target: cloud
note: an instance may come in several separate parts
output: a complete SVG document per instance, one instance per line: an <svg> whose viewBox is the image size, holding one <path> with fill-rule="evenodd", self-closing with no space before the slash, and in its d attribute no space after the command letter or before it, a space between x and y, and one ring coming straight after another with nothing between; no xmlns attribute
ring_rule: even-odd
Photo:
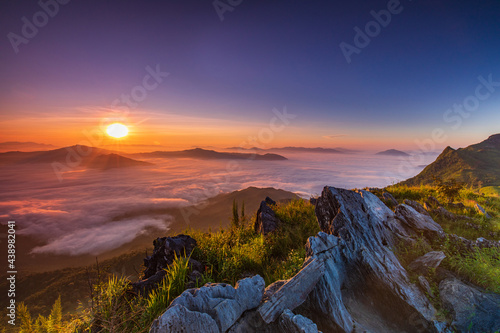
<svg viewBox="0 0 500 333"><path fill-rule="evenodd" d="M297 193L304 197L319 194L326 185L348 188L381 187L388 185L387 175L398 175L399 164L390 158L366 154L313 154L285 153L289 160L273 162L261 161L202 160L181 159L155 160L155 168L142 168L115 169L107 171L90 170L73 174L60 184L50 168L45 170L39 166L0 166L0 178L2 185L0 196L0 216L5 216L4 220L15 220L18 226L17 234L35 237L46 244L35 249L33 253L68 253L72 254L95 253L113 249L132 241L136 237L150 228L165 230L171 218L154 212L169 208L179 208L198 203L220 193L235 191L251 186L264 187L273 187ZM422 164L430 163L435 157L429 156ZM132 221L129 216L137 216Z"/></svg>
<svg viewBox="0 0 500 333"><path fill-rule="evenodd" d="M323 138L328 139L334 139L336 138L349 136L344 134L339 134L337 135L328 135L322 136Z"/></svg>
<svg viewBox="0 0 500 333"><path fill-rule="evenodd" d="M162 218L136 219L127 220L105 224L91 228L81 229L52 241L46 245L34 248L30 253L50 253L64 255L75 255L88 254L97 255L106 251L117 248L133 240L142 233L149 227L153 227L164 232L168 230L165 220L170 220L171 216L166 215Z"/></svg>

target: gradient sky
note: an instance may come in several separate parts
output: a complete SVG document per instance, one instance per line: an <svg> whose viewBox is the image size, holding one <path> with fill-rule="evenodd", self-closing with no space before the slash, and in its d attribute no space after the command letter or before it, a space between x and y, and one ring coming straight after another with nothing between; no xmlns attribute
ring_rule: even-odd
<svg viewBox="0 0 500 333"><path fill-rule="evenodd" d="M437 144L436 149L449 145L458 147L481 141L491 134L500 132L500 86L496 88L467 118L447 122L442 118L446 111L475 93L479 75L500 83L500 1L400 1L400 10L369 44L347 62L339 46L343 42L354 45L355 27L365 28L366 23L375 20L369 12L387 9L388 1L243 1L231 11L226 11L222 22L211 1L95 1L71 0L60 8L27 44L20 44L17 54L8 38L10 32L22 36L23 16L33 23L33 16L42 9L37 1L2 1L0 20L2 39L0 46L0 141L34 141L62 146L81 143L88 139L85 133L94 133L110 122L118 120L130 126L131 134L120 145L158 145L168 147L210 146L223 147L239 145L268 132L274 108L296 115L283 131L273 133L272 140L257 140L256 144L267 147L289 145L358 148L384 148L417 149L415 142L429 139L434 129L441 128L447 138ZM113 101L142 83L148 67L171 73L134 108L112 107ZM101 138L100 144L114 144L110 138Z"/></svg>

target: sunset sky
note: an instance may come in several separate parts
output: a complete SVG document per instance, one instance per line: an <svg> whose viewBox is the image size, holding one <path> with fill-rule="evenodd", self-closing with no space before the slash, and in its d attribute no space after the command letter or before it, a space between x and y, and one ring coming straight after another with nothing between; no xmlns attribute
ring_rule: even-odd
<svg viewBox="0 0 500 333"><path fill-rule="evenodd" d="M419 149L415 142L429 139L434 129L441 128L446 139L436 145L458 147L481 141L500 130L500 2L494 0L477 2L469 1L378 1L231 1L240 4L219 14L211 1L103 1L61 0L56 13L55 0L29 1L3 1L0 16L0 28L3 38L0 44L0 141L31 141L62 146L88 142L92 135L99 145L114 145L115 140L101 134L111 122L122 122L130 128L130 135L120 141L120 146L136 145L169 149L198 146L230 147L243 144L270 147L289 145L380 149L384 148ZM364 31L367 24L378 29L366 47L358 47L347 62L340 44L355 46L356 26ZM385 27L368 23L376 20L371 12L388 11L388 7L395 12ZM469 103L470 112L447 112L454 104ZM272 120L285 109L291 115L285 122ZM22 26L39 22L38 33ZM44 3L52 15L38 14L42 9ZM154 71L168 74L157 74L155 79L149 75ZM134 93L136 97L121 98Z"/></svg>

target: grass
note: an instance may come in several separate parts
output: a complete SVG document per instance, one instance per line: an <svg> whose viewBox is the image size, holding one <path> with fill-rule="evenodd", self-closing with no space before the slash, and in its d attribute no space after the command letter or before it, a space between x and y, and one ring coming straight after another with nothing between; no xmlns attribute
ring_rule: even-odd
<svg viewBox="0 0 500 333"><path fill-rule="evenodd" d="M211 274L210 278L215 281L229 283L234 285L238 280L245 276L257 274L263 276L267 284L280 279L288 279L300 270L305 254L304 245L308 237L316 235L319 230L314 211L314 206L303 200L295 200L285 204L278 204L275 209L277 216L282 223L277 230L265 236L255 232L253 223L254 219L240 221L239 227L234 226L227 230L222 230L215 232L204 233L192 230L187 233L197 240L197 246L193 253L193 257L201 261L208 267Z"/></svg>
<svg viewBox="0 0 500 333"><path fill-rule="evenodd" d="M219 231L205 233L194 231L187 232L197 240L197 245L190 257L203 263L206 268L199 285L209 282L225 282L234 284L243 277L256 274L263 276L267 284L278 280L290 278L300 270L305 257L304 245L308 237L316 235L319 230L314 211L314 207L305 200L295 200L285 204L278 204L274 209L281 222L278 229L265 237L254 231L253 223L254 219L242 218L238 224ZM82 303L77 314L62 316L61 298L57 299L50 314L45 317L41 314L34 320L29 310L23 303L19 304L18 311L19 325L16 332L119 332L127 333L148 332L153 321L164 312L173 299L178 296L186 289L190 270L188 263L190 258L182 257L175 259L173 264L166 270L167 274L159 286L146 296L140 297L133 292L128 278L97 274L101 277L93 281L92 296L88 303Z"/></svg>
<svg viewBox="0 0 500 333"><path fill-rule="evenodd" d="M243 217L229 228L207 233L191 230L186 232L198 241L190 257L199 261L206 267L199 285L209 282L225 282L233 285L242 278L257 274L263 276L267 285L278 280L289 279L300 270L305 258L305 244L308 237L316 235L319 229L313 206L305 200L296 200L283 204L278 204L274 209L281 222L278 229L265 236L254 231L254 218ZM181 257L175 259L159 287L145 296L140 297L132 292L129 278L112 276L109 280L105 274L94 283L92 297L88 304L83 302L77 314L61 316L61 299L56 300L49 314L33 319L27 307L21 303L18 309L19 332L147 332L152 322L167 308L171 301L186 289L190 269L188 264L189 258ZM461 277L490 291L500 293L500 248L465 250L449 240L430 242L419 236L412 244L399 244L395 250L403 267L407 267L413 260L433 250L445 251L446 257L441 266L454 272ZM460 221L449 221L434 215L436 222L440 223L446 231L470 238L485 236L492 232L498 237L500 210L500 197L490 196L469 188L462 189L455 200L463 203L467 208L461 211L448 204L446 199L437 189L430 186L411 187L403 186L392 186L386 189L400 201L406 198L423 203L431 195L437 197L447 209L457 214L466 214L472 218L472 223L479 229L471 229ZM426 276L435 296L430 298L442 318L447 316L440 303L438 281L435 271L431 270ZM472 208L476 201L480 203L494 218L488 220L481 216ZM410 271L410 278L415 282L417 277Z"/></svg>
<svg viewBox="0 0 500 333"><path fill-rule="evenodd" d="M450 220L436 214L431 214L434 220L441 225L446 233L454 234L472 240L482 237L492 240L500 240L500 198L495 195L491 196L485 193L491 193L491 187L479 190L467 187L461 189L454 201L464 203L465 209L458 208L448 203L450 199L446 197L434 187L428 185L416 187L410 187L402 185L394 185L385 189L401 202L406 198L417 201L423 204L430 195L435 196L447 210L455 214L468 216L472 220ZM489 291L500 293L500 248L475 249L470 251L447 240L430 244L421 237L412 245L401 245L396 248L400 261L404 267L408 266L412 261L430 251L443 251L446 255L441 266L454 272L462 278ZM494 218L488 219L478 213L474 207L477 202ZM433 281L434 277L429 275L429 281ZM432 288L437 290L437 284Z"/></svg>

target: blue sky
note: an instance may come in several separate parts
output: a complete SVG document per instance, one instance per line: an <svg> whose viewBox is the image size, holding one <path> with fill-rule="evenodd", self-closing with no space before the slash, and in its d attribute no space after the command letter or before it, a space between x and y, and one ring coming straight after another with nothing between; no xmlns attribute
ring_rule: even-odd
<svg viewBox="0 0 500 333"><path fill-rule="evenodd" d="M427 139L434 128L443 128L448 138L438 146L463 146L483 139L499 130L500 87L486 99L455 129L442 119L445 111L474 93L480 76L500 82L500 3L496 1L400 1L315 1L242 1L224 14L222 22L211 1L93 1L71 0L59 9L27 44L20 44L16 53L8 36L11 32L22 37L23 17L33 22L33 15L42 10L39 2L5 1L0 16L0 29L4 37L0 47L0 125L6 141L42 141L55 144L70 144L81 139L81 130L97 126L98 120L116 98L142 82L147 66L159 65L169 76L128 114L136 128L135 144L157 142L184 145L235 145L268 124L272 109L285 107L298 118L269 145L343 146L354 147L368 145L413 149L415 140ZM343 42L354 45L355 27L364 30L367 23L375 20L370 11L387 10L388 6L395 6L399 13L391 15L391 21L347 62L339 45Z"/></svg>

